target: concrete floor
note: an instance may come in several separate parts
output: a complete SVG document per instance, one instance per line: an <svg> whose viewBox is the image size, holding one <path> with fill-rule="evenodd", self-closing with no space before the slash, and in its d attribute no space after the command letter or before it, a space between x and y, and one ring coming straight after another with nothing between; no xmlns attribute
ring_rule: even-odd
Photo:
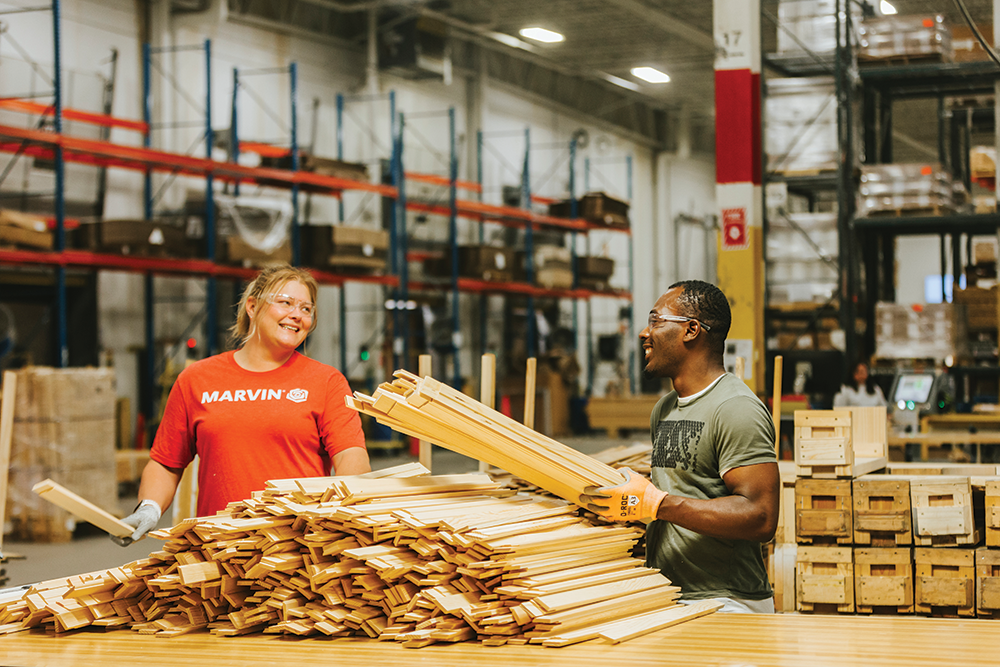
<svg viewBox="0 0 1000 667"><path fill-rule="evenodd" d="M9 560L4 564L9 580L8 587L30 584L40 581L112 568L144 557L149 553L160 549L162 542L148 538L123 549L111 541L107 535L88 525L78 528L76 537L69 543L38 543L3 541L4 553L24 557ZM602 435L574 438L561 438L560 441L586 454L592 454L610 447L648 441L648 434L635 432L629 437L613 440ZM434 447L432 468L435 474L451 474L477 471L479 462L439 447ZM373 447L371 451L372 469L382 469L401 464L416 461L416 457L403 453L386 453ZM120 497L119 510L122 516L129 514L136 503L135 496ZM158 527L168 527L173 524L169 508Z"/></svg>

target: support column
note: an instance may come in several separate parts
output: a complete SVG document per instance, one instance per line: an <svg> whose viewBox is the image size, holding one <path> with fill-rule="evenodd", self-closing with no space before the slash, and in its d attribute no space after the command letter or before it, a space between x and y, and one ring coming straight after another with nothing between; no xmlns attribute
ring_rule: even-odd
<svg viewBox="0 0 1000 667"><path fill-rule="evenodd" d="M729 368L738 355L746 360L745 381L754 392L764 392L764 280L761 179L760 76L760 0L713 0L714 34L717 50L715 66L717 207L721 228L718 259L718 283L729 299L733 319L728 338L726 361Z"/></svg>

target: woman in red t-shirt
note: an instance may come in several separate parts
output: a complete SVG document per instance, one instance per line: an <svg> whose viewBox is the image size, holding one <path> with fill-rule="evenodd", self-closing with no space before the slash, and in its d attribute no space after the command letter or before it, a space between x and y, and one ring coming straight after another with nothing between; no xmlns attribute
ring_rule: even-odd
<svg viewBox="0 0 1000 667"><path fill-rule="evenodd" d="M344 397L352 392L341 372L296 352L314 326L317 283L307 271L285 265L262 270L243 293L231 337L235 349L197 362L184 370L171 390L140 484L138 508L123 521L137 528L130 538L114 539L125 547L151 530L172 500L186 466L198 455L198 514L203 516L223 510L228 503L248 498L253 491L263 489L265 480L329 475L352 475L371 471L358 413L345 408Z"/></svg>

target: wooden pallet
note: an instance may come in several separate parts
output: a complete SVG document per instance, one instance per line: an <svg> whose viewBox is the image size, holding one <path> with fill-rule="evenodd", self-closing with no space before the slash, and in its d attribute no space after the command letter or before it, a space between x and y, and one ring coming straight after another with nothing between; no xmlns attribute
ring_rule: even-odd
<svg viewBox="0 0 1000 667"><path fill-rule="evenodd" d="M831 480L800 478L795 483L795 513L796 541L801 544L844 544L849 545L853 542L851 480Z"/></svg>
<svg viewBox="0 0 1000 667"><path fill-rule="evenodd" d="M915 547L913 551L914 565L914 600L916 613L940 616L975 616L975 549Z"/></svg>
<svg viewBox="0 0 1000 667"><path fill-rule="evenodd" d="M885 613L912 614L914 610L912 556L909 548L859 548L854 550L855 586L856 609L858 613Z"/></svg>
<svg viewBox="0 0 1000 667"><path fill-rule="evenodd" d="M854 585L853 556L851 547L808 546L798 545L796 557L796 610L800 612L827 613L853 613L855 609L854 596Z"/></svg>
<svg viewBox="0 0 1000 667"><path fill-rule="evenodd" d="M952 208L941 205L920 206L919 205L880 209L870 209L866 211L865 217L926 217L952 215L954 212Z"/></svg>
<svg viewBox="0 0 1000 667"><path fill-rule="evenodd" d="M853 497L853 518L854 544L875 547L896 547L913 545L910 494L910 481L908 477L895 475L866 475L854 480L852 489Z"/></svg>

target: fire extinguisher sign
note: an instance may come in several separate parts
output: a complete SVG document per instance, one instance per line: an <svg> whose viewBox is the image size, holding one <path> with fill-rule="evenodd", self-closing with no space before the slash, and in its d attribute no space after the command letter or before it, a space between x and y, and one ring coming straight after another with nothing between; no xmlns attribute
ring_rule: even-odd
<svg viewBox="0 0 1000 667"><path fill-rule="evenodd" d="M730 208L722 210L722 250L738 250L745 249L749 246L747 223L746 208L741 207L739 208Z"/></svg>

